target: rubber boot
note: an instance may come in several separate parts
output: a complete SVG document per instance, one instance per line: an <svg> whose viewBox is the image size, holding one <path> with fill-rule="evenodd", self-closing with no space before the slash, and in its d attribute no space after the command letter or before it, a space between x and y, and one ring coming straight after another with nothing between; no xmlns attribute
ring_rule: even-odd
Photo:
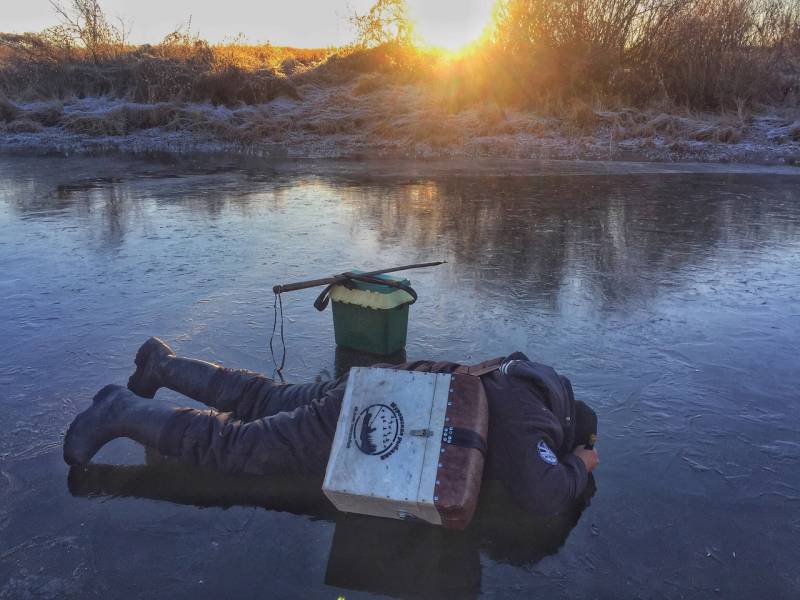
<svg viewBox="0 0 800 600"><path fill-rule="evenodd" d="M136 369L128 382L128 389L141 397L152 398L160 387L165 387L222 412L233 413L236 418L245 421L251 421L282 412L294 410L324 396L329 390L342 384L344 379L300 385L280 385L264 375L243 369L231 369L200 360L178 357L167 344L157 338L150 338L138 351L135 359Z"/></svg>
<svg viewBox="0 0 800 600"><path fill-rule="evenodd" d="M232 410L232 407L218 407L217 405L228 396L235 398L240 395L240 390L218 390L216 386L212 386L212 378L224 369L220 366L200 360L177 357L170 347L158 338L152 337L141 346L135 358L136 370L129 379L127 387L137 395L146 398L153 398L158 388L165 387L193 399L223 410Z"/></svg>
<svg viewBox="0 0 800 600"><path fill-rule="evenodd" d="M93 399L92 405L74 419L65 436L63 453L65 462L70 465L80 465L88 463L97 452L108 442L119 437L127 437L145 446L157 448L163 429L167 422L175 413L177 409L168 407L141 399L128 390L120 386L110 385L100 390Z"/></svg>
<svg viewBox="0 0 800 600"><path fill-rule="evenodd" d="M167 359L176 355L167 344L158 338L152 336L138 350L135 359L136 371L129 377L127 388L137 395L144 398L153 398L158 389L163 386L161 375L161 365Z"/></svg>

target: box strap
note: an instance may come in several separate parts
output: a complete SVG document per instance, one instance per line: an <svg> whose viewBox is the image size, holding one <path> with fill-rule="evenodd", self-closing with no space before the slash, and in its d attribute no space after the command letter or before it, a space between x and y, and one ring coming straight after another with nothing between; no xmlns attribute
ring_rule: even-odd
<svg viewBox="0 0 800 600"><path fill-rule="evenodd" d="M461 365L454 370L454 373L459 374L464 374L472 376L479 377L500 369L506 357L504 356L492 359L473 365Z"/></svg>
<svg viewBox="0 0 800 600"><path fill-rule="evenodd" d="M481 435L477 432L473 430L459 427L447 426L443 428L442 442L461 447L475 449L479 450L485 457L487 453L487 444Z"/></svg>

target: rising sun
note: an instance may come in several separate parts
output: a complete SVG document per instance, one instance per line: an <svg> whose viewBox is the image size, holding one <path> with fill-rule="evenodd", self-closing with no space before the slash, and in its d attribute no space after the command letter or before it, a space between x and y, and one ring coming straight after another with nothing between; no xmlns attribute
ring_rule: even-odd
<svg viewBox="0 0 800 600"><path fill-rule="evenodd" d="M491 22L492 10L495 0L408 0L409 15L415 27L415 31L421 42L427 46L452 52L457 51L478 40Z"/></svg>

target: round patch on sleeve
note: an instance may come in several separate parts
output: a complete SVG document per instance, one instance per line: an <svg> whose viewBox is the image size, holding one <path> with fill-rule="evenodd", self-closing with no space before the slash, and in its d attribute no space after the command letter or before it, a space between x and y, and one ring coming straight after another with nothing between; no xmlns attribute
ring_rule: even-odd
<svg viewBox="0 0 800 600"><path fill-rule="evenodd" d="M545 442L544 440L540 440L537 445L538 453L541 459L547 463L553 465L557 464L558 460L555 454Z"/></svg>

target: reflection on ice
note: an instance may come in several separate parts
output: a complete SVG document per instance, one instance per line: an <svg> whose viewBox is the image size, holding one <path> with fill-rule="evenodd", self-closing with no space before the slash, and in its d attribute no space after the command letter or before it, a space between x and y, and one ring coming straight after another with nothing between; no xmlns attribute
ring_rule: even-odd
<svg viewBox="0 0 800 600"><path fill-rule="evenodd" d="M605 597L641 594L651 597L762 597L797 597L798 525L794 508L800 487L800 404L796 403L800 346L800 178L790 169L585 163L429 163L148 161L125 158L2 158L0 164L0 401L5 426L0 448L0 597L35 597L55 588L67 596L219 597L263 595L265 589L287 596L364 598L361 590L398 595ZM427 530L422 550L408 534L329 514L313 490L307 495L263 482L218 481L163 465L140 466L141 448L115 441L96 458L102 464L70 476L71 497L58 451L66 426L104 384L126 382L136 348L152 334L174 341L177 352L263 372L272 368L266 341L272 325L272 284L345 271L437 259L449 264L410 275L421 298L411 309L406 357L477 361L518 350L557 367L600 415L600 493L581 518L544 528L514 518L506 505L482 500L477 523L459 539ZM313 311L314 290L285 295L287 381L329 379L365 359L335 350L330 314ZM408 570L391 571L390 552L408 557ZM161 392L154 402L177 402L176 396ZM458 564L466 574L460 581L450 576Z"/></svg>
<svg viewBox="0 0 800 600"><path fill-rule="evenodd" d="M398 597L453 598L475 598L481 593L481 553L500 563L530 567L560 549L596 490L593 477L583 499L566 514L550 519L533 519L513 505L499 485L487 483L482 491L480 508L472 525L464 532L358 515L338 513L321 493L321 481L247 476L225 476L213 471L196 469L168 461L149 450L147 465L131 466L93 464L70 468L68 479L70 494L80 497L126 497L145 498L204 507L253 506L272 511L283 511L333 522L335 526L325 573L325 583L336 587ZM265 548L265 551L276 552L278 548Z"/></svg>

